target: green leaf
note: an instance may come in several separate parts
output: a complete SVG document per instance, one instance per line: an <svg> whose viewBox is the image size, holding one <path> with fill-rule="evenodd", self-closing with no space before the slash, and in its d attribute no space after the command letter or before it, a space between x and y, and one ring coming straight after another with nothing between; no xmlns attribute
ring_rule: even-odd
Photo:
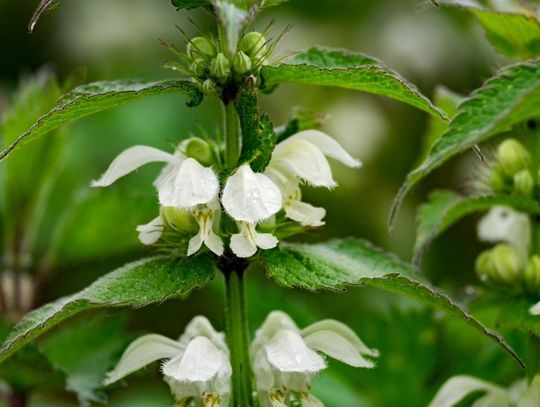
<svg viewBox="0 0 540 407"><path fill-rule="evenodd" d="M109 370L114 367L115 360L124 348L128 338L124 332L124 322L117 319L112 320L100 317L96 318L80 320L57 332L48 337L40 346L41 351L58 370L66 374L66 390L76 393L80 404L84 406L89 406L91 402L103 403L107 401L106 393L102 391L104 378Z"/></svg>
<svg viewBox="0 0 540 407"><path fill-rule="evenodd" d="M527 298L514 298L501 300L501 308L497 320L497 324L500 328L520 331L529 335L532 334L540 337L540 316L537 316L530 314L529 309L538 302Z"/></svg>
<svg viewBox="0 0 540 407"><path fill-rule="evenodd" d="M307 109L295 109L285 124L275 129L278 143L297 133L304 130L320 128L319 127L324 124L327 119L327 115L322 114L318 112Z"/></svg>
<svg viewBox="0 0 540 407"><path fill-rule="evenodd" d="M19 349L62 321L80 312L97 308L112 307L133 307L137 308L164 301L172 297L176 297L193 289L204 287L215 274L215 266L211 258L207 256L200 256L184 259L173 259L161 256L142 260L128 264L102 277L85 289L76 294L57 300L29 313L13 330L0 349L0 362Z"/></svg>
<svg viewBox="0 0 540 407"><path fill-rule="evenodd" d="M172 0L172 4L179 9L191 9L210 5L210 0Z"/></svg>
<svg viewBox="0 0 540 407"><path fill-rule="evenodd" d="M272 88L281 83L291 83L311 85L329 86L366 92L385 96L411 105L429 113L440 117L446 120L446 115L412 85L394 71L386 67L376 59L360 54L337 49L321 48L312 48L304 52L300 53L289 59L284 63L277 66L266 66L262 68L261 73L265 88Z"/></svg>
<svg viewBox="0 0 540 407"><path fill-rule="evenodd" d="M179 93L187 95L190 99L188 105L195 106L202 101L202 95L192 82L181 80L170 80L154 82L145 82L130 80L126 80L98 82L77 87L59 100L54 108L44 115L28 130L24 133L5 150L0 155L0 161L5 157L16 147L69 123L82 118L119 105L149 96L171 93Z"/></svg>
<svg viewBox="0 0 540 407"><path fill-rule="evenodd" d="M540 22L530 11L523 7L502 11L488 9L480 5L469 2L457 1L442 1L441 5L460 8L473 14L482 26L489 41L500 53L510 57L522 59L530 59L540 56Z"/></svg>
<svg viewBox="0 0 540 407"><path fill-rule="evenodd" d="M233 4L234 6L239 7L243 9L248 9L253 6L259 6L263 8L271 7L279 5L290 0L225 0L225 3ZM180 9L191 9L200 7L204 6L208 6L212 4L214 0L172 0L172 4L176 7Z"/></svg>
<svg viewBox="0 0 540 407"><path fill-rule="evenodd" d="M259 112L257 96L254 89L243 89L238 96L236 104L242 131L242 149L239 161L242 163L249 163L255 172L261 172L265 169L269 162L276 143L276 136L274 132L272 123L267 115L261 116Z"/></svg>
<svg viewBox="0 0 540 407"><path fill-rule="evenodd" d="M349 286L372 285L392 292L401 293L445 311L450 315L461 319L485 335L494 340L522 365L520 358L500 336L487 328L464 308L456 303L444 293L431 286L418 275L414 274L411 266L384 252L365 241L352 239L337 239L326 243L310 245L304 244L282 244L280 248L261 253L261 261L269 276L279 284L289 288L297 287L311 291L328 290L341 290Z"/></svg>
<svg viewBox="0 0 540 407"><path fill-rule="evenodd" d="M540 214L540 204L532 198L521 196L482 196L464 197L457 194L452 191L442 190L436 190L431 193L428 202L421 205L418 215L418 224L413 263L417 266L421 264L422 257L427 250L432 241L464 217L471 214L488 210L494 206L507 206L519 211L534 215Z"/></svg>
<svg viewBox="0 0 540 407"><path fill-rule="evenodd" d="M408 174L405 181L395 199L390 213L389 222L391 226L406 194L419 182L435 169L451 158L473 146L486 140L495 135L508 129L513 125L535 116L540 112L540 60L534 60L514 65L504 68L494 77L490 79L479 89L461 103L455 117L451 120L448 130L435 144L431 149L427 158L422 164Z"/></svg>

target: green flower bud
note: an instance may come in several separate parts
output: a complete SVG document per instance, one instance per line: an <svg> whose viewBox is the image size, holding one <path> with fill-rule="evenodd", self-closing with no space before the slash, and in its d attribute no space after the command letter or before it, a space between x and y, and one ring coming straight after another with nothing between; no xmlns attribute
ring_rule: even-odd
<svg viewBox="0 0 540 407"><path fill-rule="evenodd" d="M477 258L475 263L475 267L476 273L479 279L483 282L485 282L489 280L492 273L493 268L492 259L492 250L486 250L481 253Z"/></svg>
<svg viewBox="0 0 540 407"><path fill-rule="evenodd" d="M207 95L211 94L215 94L217 91L217 85L214 80L210 79L207 79L203 82L202 87L202 92Z"/></svg>
<svg viewBox="0 0 540 407"><path fill-rule="evenodd" d="M216 52L214 45L207 39L203 37L196 37L191 39L187 46L186 52L189 57L193 59L200 58L211 58L215 56Z"/></svg>
<svg viewBox="0 0 540 407"><path fill-rule="evenodd" d="M238 49L254 59L254 62L256 62L264 57L264 56L268 51L266 45L266 40L263 35L258 32L249 32L242 38L238 45Z"/></svg>
<svg viewBox="0 0 540 407"><path fill-rule="evenodd" d="M180 208L172 207L161 207L161 215L166 225L178 231L188 234L195 233L198 229L198 225L196 221L190 212L186 210Z"/></svg>
<svg viewBox="0 0 540 407"><path fill-rule="evenodd" d="M492 191L500 193L501 192L505 191L507 186L504 175L502 173L498 168L490 168L488 178L489 176L489 186L491 187Z"/></svg>
<svg viewBox="0 0 540 407"><path fill-rule="evenodd" d="M507 139L498 146L496 157L503 172L507 175L513 177L518 172L530 166L531 160L531 156L525 147L518 141L514 139Z"/></svg>
<svg viewBox="0 0 540 407"><path fill-rule="evenodd" d="M524 277L525 282L527 290L532 293L540 293L540 256L534 254L529 260L525 270Z"/></svg>
<svg viewBox="0 0 540 407"><path fill-rule="evenodd" d="M210 71L213 76L220 79L225 79L229 75L230 71L230 62L223 53L219 53L212 61L210 67Z"/></svg>
<svg viewBox="0 0 540 407"><path fill-rule="evenodd" d="M205 141L197 137L193 137L183 141L180 145L180 151L188 157L193 158L203 165L209 166L213 161L213 156L211 148L209 144Z"/></svg>
<svg viewBox="0 0 540 407"><path fill-rule="evenodd" d="M240 74L244 74L250 71L252 67L252 63L250 57L242 51L238 51L240 52L237 52L233 59L233 68L235 72Z"/></svg>
<svg viewBox="0 0 540 407"><path fill-rule="evenodd" d="M493 269L490 276L494 281L512 283L518 278L522 268L521 259L519 254L514 247L508 244L499 244L493 248L491 253Z"/></svg>
<svg viewBox="0 0 540 407"><path fill-rule="evenodd" d="M534 188L535 184L531 171L525 169L520 171L515 174L513 178L515 191L522 195L531 196Z"/></svg>

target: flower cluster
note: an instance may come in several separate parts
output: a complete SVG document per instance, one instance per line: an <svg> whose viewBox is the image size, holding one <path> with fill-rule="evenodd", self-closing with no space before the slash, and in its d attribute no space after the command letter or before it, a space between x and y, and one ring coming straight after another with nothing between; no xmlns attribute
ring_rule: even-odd
<svg viewBox="0 0 540 407"><path fill-rule="evenodd" d="M148 163L159 162L167 164L154 183L161 207L160 215L147 224L137 228L141 242L148 245L177 236L190 235L187 247L187 256L195 254L204 246L217 255L222 256L225 250L224 239L229 238L229 247L236 256L246 258L255 255L258 249L272 249L278 244L277 232L287 222L293 221L304 227L317 227L324 224L325 210L301 201L300 185L305 183L311 186L331 188L336 186L326 155L352 167L360 167L360 162L351 157L337 142L327 135L317 130L308 130L297 133L278 144L264 173L255 173L248 164L241 164L226 180L220 180L221 170L218 147L196 138L186 141L172 154L147 146L134 146L121 153L113 162L101 178L91 183L95 187L109 186L120 178ZM264 231L256 230L263 223ZM225 226L232 222L232 229Z"/></svg>
<svg viewBox="0 0 540 407"><path fill-rule="evenodd" d="M183 73L199 85L202 91L207 94L218 93L231 79L240 82L243 77L252 75L257 76L261 67L268 64L268 60L279 40L273 41L266 40L263 33L252 31L244 34L237 44L235 53L231 55L229 51L225 49L218 39L210 36L198 36L188 40L185 53L171 45L167 45L174 53L176 57L175 61L169 62L167 66Z"/></svg>
<svg viewBox="0 0 540 407"><path fill-rule="evenodd" d="M508 388L504 388L494 384L469 376L456 376L449 379L440 389L428 407L451 407L459 405L469 396L473 394L481 393L481 397L474 401L474 406L485 406L508 407L512 406L527 407L537 407L540 394L540 375L536 375L529 383L525 379L517 382Z"/></svg>
<svg viewBox="0 0 540 407"><path fill-rule="evenodd" d="M294 401L300 401L301 407L322 406L321 402L310 394L311 382L316 375L326 368L326 362L319 352L355 367L371 368L375 364L363 356L378 357L378 351L368 348L352 330L338 321L324 320L300 330L289 316L282 312L272 312L257 332L251 347L251 351L259 401L262 407L284 407L294 405ZM207 319L199 316L192 321L178 341L156 334L146 335L136 340L127 348L115 369L108 374L105 385L111 384L155 361L164 360L161 369L165 380L169 385L178 406L201 405L208 407L225 407L229 403L232 371L224 335L215 331Z"/></svg>

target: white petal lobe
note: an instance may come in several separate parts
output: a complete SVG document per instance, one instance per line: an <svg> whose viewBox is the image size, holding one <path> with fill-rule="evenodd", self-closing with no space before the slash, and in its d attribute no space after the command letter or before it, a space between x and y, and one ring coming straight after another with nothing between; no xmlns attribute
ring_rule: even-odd
<svg viewBox="0 0 540 407"><path fill-rule="evenodd" d="M145 245L151 245L157 242L160 238L162 234L164 228L164 224L160 215L147 224L137 226L136 230L139 232L139 240Z"/></svg>
<svg viewBox="0 0 540 407"><path fill-rule="evenodd" d="M105 187L110 185L122 177L132 172L146 164L156 162L166 162L172 164L178 164L180 159L181 158L155 148L146 146L134 146L124 151L115 158L107 170L100 179L92 182L92 187Z"/></svg>
<svg viewBox="0 0 540 407"><path fill-rule="evenodd" d="M313 144L322 151L321 152L327 156L337 160L346 165L353 168L359 167L362 165L360 161L349 155L345 149L335 140L323 132L316 130L306 130L291 136L291 139L299 139L307 141Z"/></svg>
<svg viewBox="0 0 540 407"><path fill-rule="evenodd" d="M270 364L281 372L294 373L316 373L324 369L326 365L322 357L308 347L299 334L290 330L282 330L277 333L269 342L265 347L268 360Z"/></svg>
<svg viewBox="0 0 540 407"><path fill-rule="evenodd" d="M268 218L278 212L282 206L282 196L277 186L266 176L262 174L253 172L249 165L243 165L227 180L222 197L222 202L225 209L235 220L256 223Z"/></svg>
<svg viewBox="0 0 540 407"><path fill-rule="evenodd" d="M474 392L483 391L488 393L495 393L498 397L492 399L497 399L501 403L493 406L507 406L509 401L505 390L489 383L469 376L455 376L447 381L438 392L428 407L453 407L467 396Z"/></svg>

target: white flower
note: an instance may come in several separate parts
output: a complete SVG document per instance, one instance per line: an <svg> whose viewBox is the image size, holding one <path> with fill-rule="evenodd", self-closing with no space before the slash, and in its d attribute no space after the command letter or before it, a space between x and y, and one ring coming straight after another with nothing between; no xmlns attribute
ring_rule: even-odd
<svg viewBox="0 0 540 407"><path fill-rule="evenodd" d="M369 360L365 359L363 355L374 357L378 356L378 352L367 347L350 328L337 321L331 320L325 320L311 325L301 331L288 315L282 312L277 311L271 313L258 331L251 347L251 355L261 406L281 407L286 405L287 399L291 392L296 393L301 397L303 406L322 406L321 402L309 394L312 378L327 367L325 361L317 352L321 352L333 358L355 367L371 368L375 365Z"/></svg>
<svg viewBox="0 0 540 407"><path fill-rule="evenodd" d="M540 399L540 375L536 375L527 386L527 380L520 380L508 388L504 388L470 376L463 375L450 378L440 389L428 407L452 407L457 405L468 396L474 393L482 392L484 394L474 402L474 406L479 407L508 407L512 406L525 407L537 407Z"/></svg>
<svg viewBox="0 0 540 407"><path fill-rule="evenodd" d="M333 139L324 133L316 130L306 130L298 133L279 143L273 152L271 160L265 172L276 184L282 193L284 210L287 217L305 226L320 226L324 224L323 220L327 212L322 208L318 208L301 201L301 196L299 188L300 182L304 182L311 186L332 188L337 185L333 178L331 169L325 155L335 159L350 167L358 167L362 164L352 157Z"/></svg>
<svg viewBox="0 0 540 407"><path fill-rule="evenodd" d="M528 258L528 253L531 242L531 226L529 217L525 214L516 211L510 208L498 206L491 209L489 213L482 218L478 226L478 235L480 240L488 242L505 242L510 244L519 251L524 259Z"/></svg>
<svg viewBox="0 0 540 407"><path fill-rule="evenodd" d="M249 257L255 254L258 248L265 249L270 249L277 246L278 241L272 234L256 232L256 224L279 212L282 206L282 197L279 189L266 175L253 172L249 165L243 165L227 180L222 197L222 204L229 215L238 222L240 233L231 236L231 250L239 257Z"/></svg>
<svg viewBox="0 0 540 407"><path fill-rule="evenodd" d="M204 167L193 158L186 158L182 153L171 154L152 147L142 146L134 146L122 152L112 163L100 179L93 182L92 187L107 187L122 177L134 171L143 165L155 162L168 163L154 183L158 191L159 201L162 206L187 209L192 212L199 225L201 230L190 242L188 255L192 255L201 248L203 243L212 251L218 255L223 254L223 244L220 239L213 231L213 222L217 211L215 203L219 192L219 182L216 175L211 168ZM163 230L163 222L161 218L157 218L146 225L142 225L137 228L141 242L145 244L153 244L159 239Z"/></svg>
<svg viewBox="0 0 540 407"><path fill-rule="evenodd" d="M530 306L529 312L531 315L535 315L536 316L540 315L540 302L537 303L531 307Z"/></svg>
<svg viewBox="0 0 540 407"><path fill-rule="evenodd" d="M208 407L224 407L228 406L230 391L230 381L232 370L229 360L229 352L223 334L216 332L210 323L206 318L200 316L193 319L187 327L183 335L176 341L160 335L154 334L146 335L136 340L127 348L115 369L109 372L105 381L105 386L113 383L151 363L160 360L165 360L162 369L164 380L168 383L175 398L178 403L183 403L191 399Z"/></svg>

